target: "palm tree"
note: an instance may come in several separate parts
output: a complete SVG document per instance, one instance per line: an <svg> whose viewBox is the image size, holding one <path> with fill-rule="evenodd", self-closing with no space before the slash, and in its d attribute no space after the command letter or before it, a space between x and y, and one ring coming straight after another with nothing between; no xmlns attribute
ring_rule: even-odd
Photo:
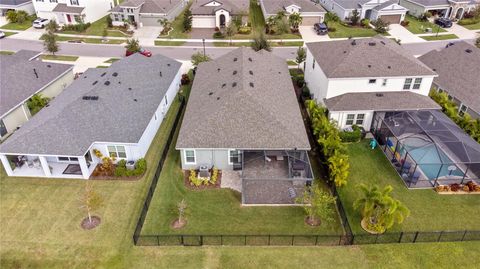
<svg viewBox="0 0 480 269"><path fill-rule="evenodd" d="M140 49L140 47L138 39L133 38L131 39L127 39L126 43L128 44L124 47L130 52L132 52L134 53L139 51Z"/></svg>
<svg viewBox="0 0 480 269"><path fill-rule="evenodd" d="M296 13L291 14L288 19L289 21L290 27L296 32L301 24L303 20L303 18L299 13L295 12Z"/></svg>
<svg viewBox="0 0 480 269"><path fill-rule="evenodd" d="M258 51L262 50L271 51L271 46L270 42L266 39L265 34L262 32L258 33L257 33L254 38L251 46L253 50Z"/></svg>
<svg viewBox="0 0 480 269"><path fill-rule="evenodd" d="M269 34L271 33L271 31L276 24L276 18L273 16L269 16L271 17L268 17L265 24L266 24L266 33Z"/></svg>
<svg viewBox="0 0 480 269"><path fill-rule="evenodd" d="M172 24L168 19L164 18L163 19L159 19L156 21L160 23L160 24L163 28L162 32L168 32L170 29L172 25Z"/></svg>

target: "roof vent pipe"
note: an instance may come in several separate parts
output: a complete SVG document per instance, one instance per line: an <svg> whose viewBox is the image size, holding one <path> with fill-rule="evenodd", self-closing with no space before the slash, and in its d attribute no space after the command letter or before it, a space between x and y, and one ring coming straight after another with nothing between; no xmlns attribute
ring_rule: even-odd
<svg viewBox="0 0 480 269"><path fill-rule="evenodd" d="M35 75L37 79L39 78L38 74L35 68L33 68L34 75Z"/></svg>

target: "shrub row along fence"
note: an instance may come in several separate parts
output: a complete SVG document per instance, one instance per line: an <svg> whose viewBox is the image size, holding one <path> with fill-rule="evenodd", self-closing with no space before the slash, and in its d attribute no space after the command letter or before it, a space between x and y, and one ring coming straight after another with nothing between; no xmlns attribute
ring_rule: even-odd
<svg viewBox="0 0 480 269"><path fill-rule="evenodd" d="M134 244L138 246L140 235L148 210L160 176L163 168L164 163L166 159L174 136L184 110L185 104L185 99L181 97L180 102L180 106L178 114L177 114L163 150L161 154L161 157L156 167L155 173L143 205L141 213L137 222L133 237Z"/></svg>

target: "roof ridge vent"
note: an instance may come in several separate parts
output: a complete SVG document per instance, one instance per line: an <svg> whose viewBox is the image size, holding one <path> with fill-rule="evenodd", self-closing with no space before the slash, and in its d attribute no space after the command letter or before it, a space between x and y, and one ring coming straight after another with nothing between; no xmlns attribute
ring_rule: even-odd
<svg viewBox="0 0 480 269"><path fill-rule="evenodd" d="M82 97L83 100L91 100L95 101L99 99L99 96L86 96L88 95Z"/></svg>

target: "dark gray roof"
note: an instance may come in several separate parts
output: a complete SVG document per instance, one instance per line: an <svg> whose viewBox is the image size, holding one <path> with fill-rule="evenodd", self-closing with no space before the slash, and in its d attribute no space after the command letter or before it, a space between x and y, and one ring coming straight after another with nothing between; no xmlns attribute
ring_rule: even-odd
<svg viewBox="0 0 480 269"><path fill-rule="evenodd" d="M407 91L391 91L389 92L373 92L347 93L331 98L325 100L325 104L330 111L349 111L362 110L385 111L404 111L430 109L440 109L440 106L434 101L430 97Z"/></svg>
<svg viewBox="0 0 480 269"><path fill-rule="evenodd" d="M373 9L377 11L381 11L381 10L386 8L394 4L398 4L395 6L395 9L389 9L390 11L394 10L403 11L407 11L409 10L399 5L398 2L398 0L391 0L383 3L374 7Z"/></svg>
<svg viewBox="0 0 480 269"><path fill-rule="evenodd" d="M291 5L296 5L301 7L300 12L326 13L323 7L319 4L315 3L310 0L260 0L265 10L266 14L276 14L280 11L285 11L285 8Z"/></svg>
<svg viewBox="0 0 480 269"><path fill-rule="evenodd" d="M15 6L30 2L32 2L32 0L0 0L0 5L8 5Z"/></svg>
<svg viewBox="0 0 480 269"><path fill-rule="evenodd" d="M66 72L72 70L73 66L64 64L50 63L43 62L36 57L41 52L21 50L12 55L0 55L0 116L2 116L14 108L21 104L26 100L49 84L55 81L60 76ZM36 71L38 78L34 75Z"/></svg>
<svg viewBox="0 0 480 269"><path fill-rule="evenodd" d="M181 67L181 63L161 55L155 55L150 58L135 54L114 63L107 69L89 69L61 94L52 101L49 106L41 110L36 116L26 123L6 141L0 145L0 152L5 153L83 156L93 142L130 143L138 143L168 89ZM83 96L98 96L98 100L83 100Z"/></svg>
<svg viewBox="0 0 480 269"><path fill-rule="evenodd" d="M367 77L384 77L407 76L434 76L437 74L405 50L399 45L390 39L379 36L370 38L350 40L308 43L305 44L328 78Z"/></svg>
<svg viewBox="0 0 480 269"><path fill-rule="evenodd" d="M480 49L466 42L462 41L438 51L434 50L418 58L440 75L434 79L434 83L438 85L450 94L475 111L480 112ZM467 50L471 51L468 54Z"/></svg>
<svg viewBox="0 0 480 269"><path fill-rule="evenodd" d="M123 7L136 7L141 6L140 13L148 13L165 14L169 13L172 9L185 0L127 0L116 7L112 9L113 12L117 12Z"/></svg>
<svg viewBox="0 0 480 269"><path fill-rule="evenodd" d="M447 5L451 4L448 2L468 2L467 0L463 0L459 1L455 0L405 0L417 4L424 7L432 6Z"/></svg>
<svg viewBox="0 0 480 269"><path fill-rule="evenodd" d="M213 15L216 11L220 9L224 9L228 11L232 14L239 14L248 13L250 0L194 0L191 9L193 15ZM220 6L204 6L210 3L214 1L221 4Z"/></svg>
<svg viewBox="0 0 480 269"><path fill-rule="evenodd" d="M51 11L54 12L60 12L67 13L80 14L84 9L84 7L74 6L69 6L65 4L57 4L53 10Z"/></svg>
<svg viewBox="0 0 480 269"><path fill-rule="evenodd" d="M200 64L193 85L176 146L178 148L222 148L245 149L311 149L287 65L285 60L265 51L256 52L249 48L241 47L213 61Z"/></svg>

